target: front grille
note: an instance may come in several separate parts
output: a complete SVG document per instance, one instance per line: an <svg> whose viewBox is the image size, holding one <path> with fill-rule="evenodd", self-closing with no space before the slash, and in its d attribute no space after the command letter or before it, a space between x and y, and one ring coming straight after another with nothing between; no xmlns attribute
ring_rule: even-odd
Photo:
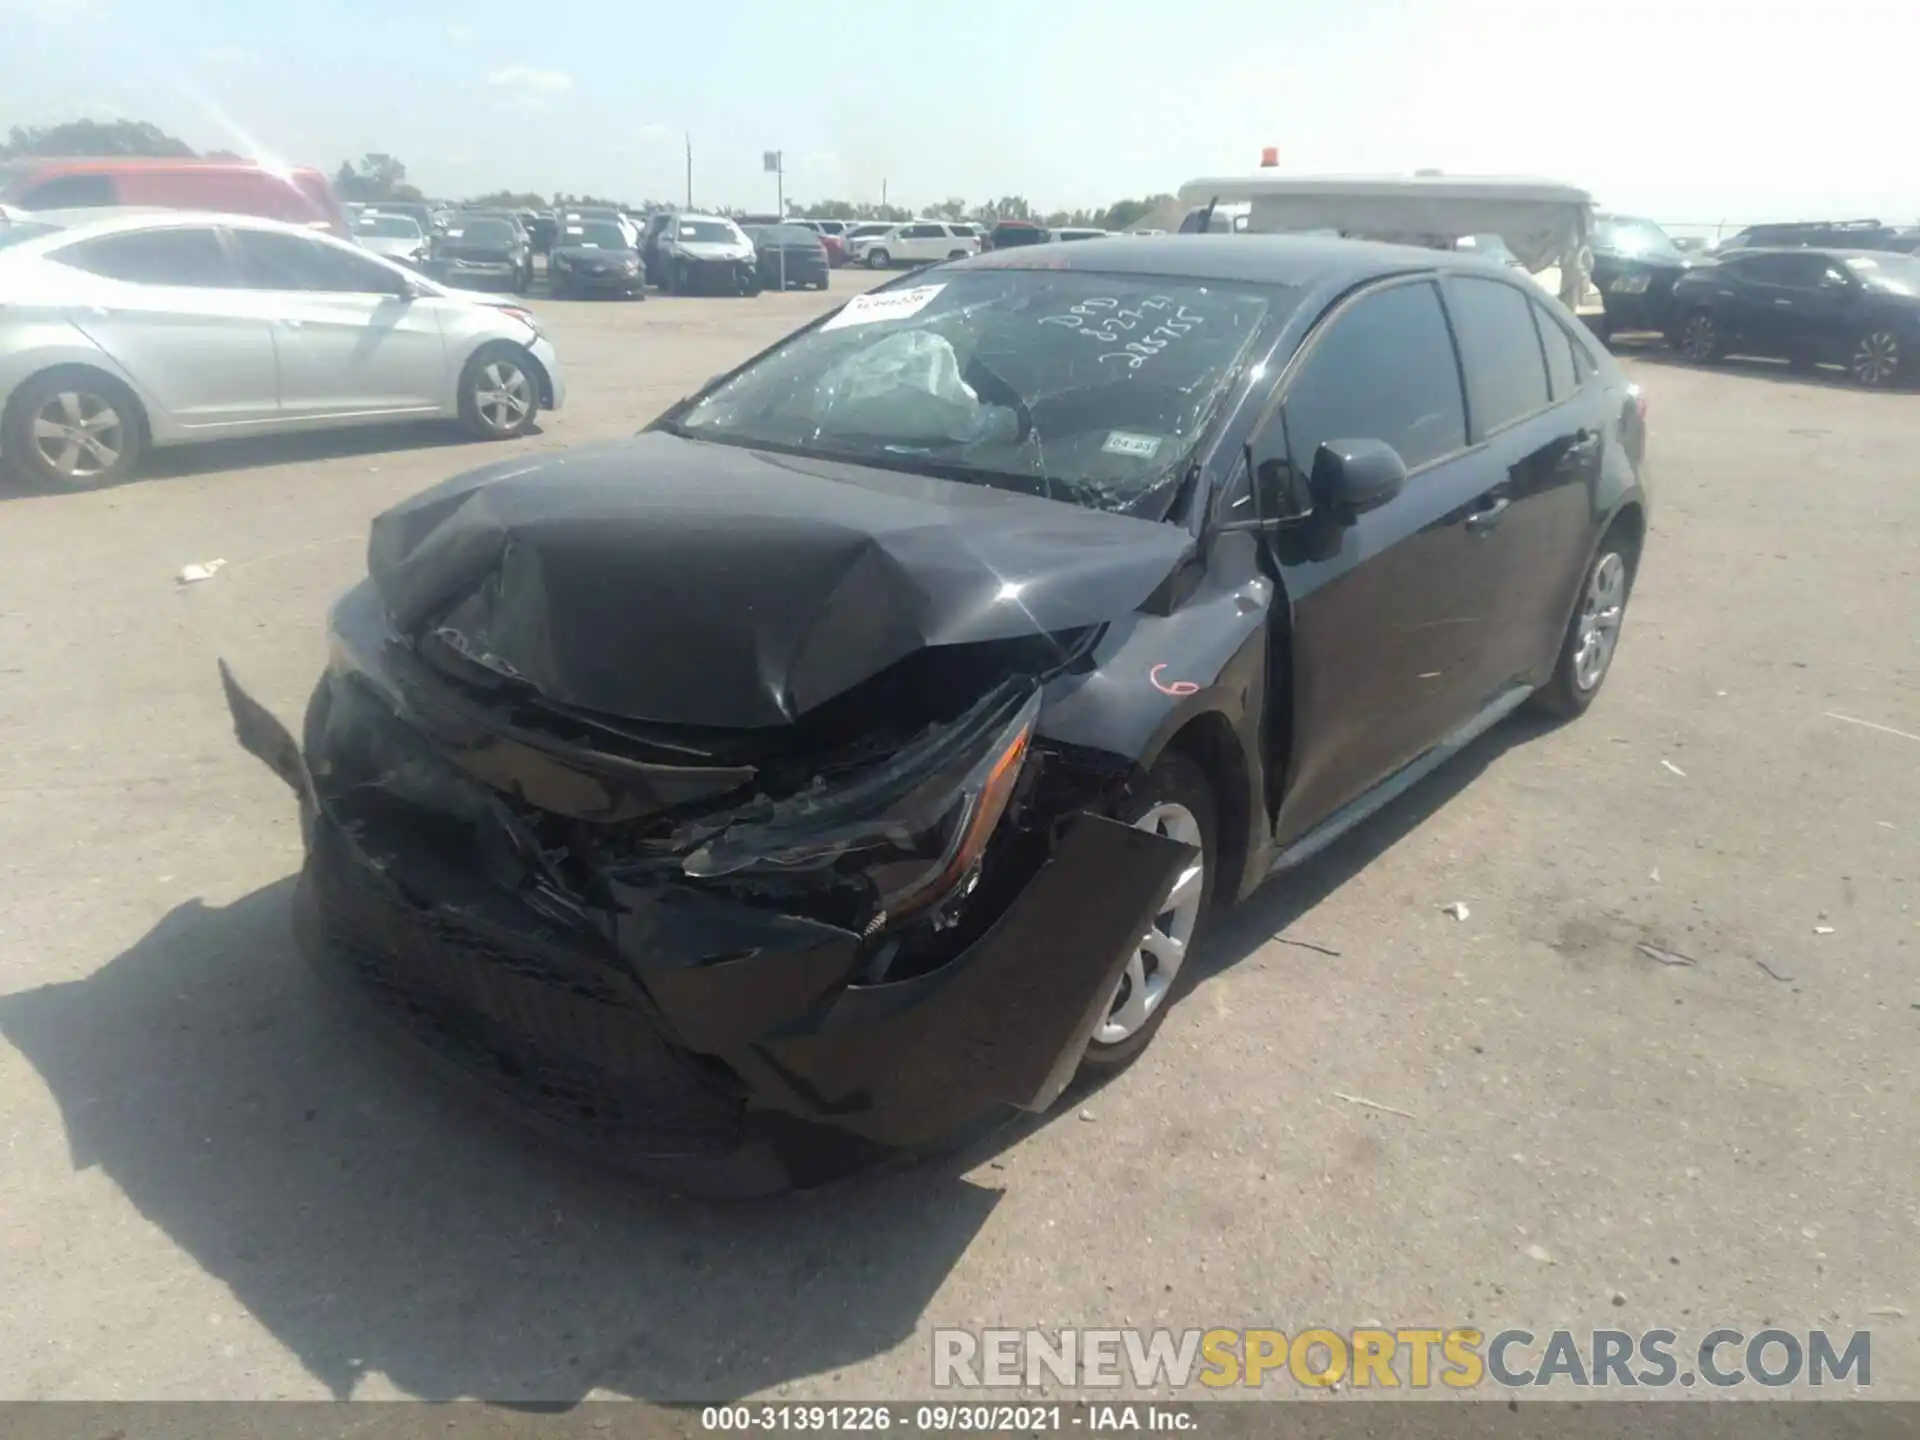
<svg viewBox="0 0 1920 1440"><path fill-rule="evenodd" d="M595 975L598 957L486 921L417 910L397 899L334 846L323 844L314 852L310 876L328 958L393 1015L415 1039L550 1122L650 1156L722 1153L740 1140L742 1105L691 1058L667 1044L653 1027L641 1003L608 974Z"/></svg>

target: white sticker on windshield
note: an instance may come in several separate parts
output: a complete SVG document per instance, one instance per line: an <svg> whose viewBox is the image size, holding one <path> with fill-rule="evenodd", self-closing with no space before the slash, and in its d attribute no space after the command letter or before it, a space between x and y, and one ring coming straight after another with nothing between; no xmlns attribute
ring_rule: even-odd
<svg viewBox="0 0 1920 1440"><path fill-rule="evenodd" d="M1112 431L1101 448L1106 453L1150 460L1157 452L1161 444L1161 437L1121 431Z"/></svg>
<svg viewBox="0 0 1920 1440"><path fill-rule="evenodd" d="M923 309L945 288L945 284L930 284L877 294L867 294L856 297L821 327L823 331L910 317Z"/></svg>

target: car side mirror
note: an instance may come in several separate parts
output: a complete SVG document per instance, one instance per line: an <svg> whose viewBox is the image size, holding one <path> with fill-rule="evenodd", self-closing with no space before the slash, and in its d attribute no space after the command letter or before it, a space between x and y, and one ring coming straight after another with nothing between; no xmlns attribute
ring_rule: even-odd
<svg viewBox="0 0 1920 1440"><path fill-rule="evenodd" d="M1305 518L1313 510L1313 501L1290 464L1282 457L1269 457L1252 465L1250 493L1246 499L1230 507L1231 511L1243 512L1217 526L1221 531L1275 531Z"/></svg>
<svg viewBox="0 0 1920 1440"><path fill-rule="evenodd" d="M1338 439L1321 443L1315 453L1309 484L1316 508L1325 507L1344 519L1382 506L1402 493L1408 478L1407 467L1395 449L1383 441L1366 439Z"/></svg>

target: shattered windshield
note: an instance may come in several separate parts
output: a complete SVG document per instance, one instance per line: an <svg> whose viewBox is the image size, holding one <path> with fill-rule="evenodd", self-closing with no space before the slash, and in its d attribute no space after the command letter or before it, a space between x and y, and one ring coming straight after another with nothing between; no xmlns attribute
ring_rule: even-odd
<svg viewBox="0 0 1920 1440"><path fill-rule="evenodd" d="M1680 254L1670 237L1654 222L1640 219L1610 218L1597 222L1596 237L1601 245L1627 256L1661 256L1671 258Z"/></svg>
<svg viewBox="0 0 1920 1440"><path fill-rule="evenodd" d="M675 418L668 428L691 437L930 473L1021 490L1108 510L1139 509L1171 480L1194 449L1257 332L1292 308L1297 293L1291 287L1065 271L997 269L946 273L940 280L860 295L823 324L764 356Z"/></svg>

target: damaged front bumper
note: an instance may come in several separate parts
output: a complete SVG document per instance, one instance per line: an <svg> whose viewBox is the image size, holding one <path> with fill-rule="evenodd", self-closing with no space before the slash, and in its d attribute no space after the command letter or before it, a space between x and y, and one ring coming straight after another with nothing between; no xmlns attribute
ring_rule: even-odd
<svg viewBox="0 0 1920 1440"><path fill-rule="evenodd" d="M753 1193L810 1184L889 1151L923 1149L1002 1107L1042 1110L1065 1088L1112 993L1127 955L1189 854L1186 846L1089 812L1064 817L1047 854L1006 893L1011 897L950 957L907 978L871 978L879 933L774 910L675 873L609 879L586 904L539 879L544 860L476 768L501 752L478 743L450 761L439 716L434 740L337 667L322 683L303 746L222 669L238 740L296 790L308 852L296 899L296 931L308 956L521 1116L575 1137L658 1179L695 1191ZM368 746L408 800L367 793ZM354 714L338 714L342 693L351 694Z"/></svg>

